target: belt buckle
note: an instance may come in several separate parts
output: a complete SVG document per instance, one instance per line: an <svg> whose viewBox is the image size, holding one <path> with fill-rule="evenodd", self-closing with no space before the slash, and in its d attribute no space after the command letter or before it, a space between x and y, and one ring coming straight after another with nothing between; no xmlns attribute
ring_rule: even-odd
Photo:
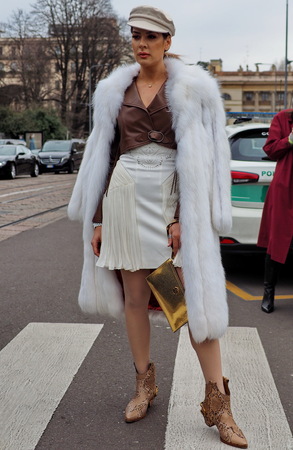
<svg viewBox="0 0 293 450"><path fill-rule="evenodd" d="M163 141L164 137L165 137L163 133L159 131L153 130L152 130L148 132L148 139L153 142L159 143Z"/></svg>

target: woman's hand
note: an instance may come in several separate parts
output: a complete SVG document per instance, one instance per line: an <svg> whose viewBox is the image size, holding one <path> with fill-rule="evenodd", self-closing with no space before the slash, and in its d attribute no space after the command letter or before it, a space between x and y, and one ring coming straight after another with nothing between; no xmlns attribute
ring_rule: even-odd
<svg viewBox="0 0 293 450"><path fill-rule="evenodd" d="M180 224L178 223L173 223L169 228L168 243L168 247L172 247L173 251L173 256L175 257L177 253L181 246L181 242L180 235L181 237Z"/></svg>
<svg viewBox="0 0 293 450"><path fill-rule="evenodd" d="M98 257L100 256L100 250L102 239L102 226L97 226L94 230L93 238L92 239L91 243L93 250L94 254Z"/></svg>

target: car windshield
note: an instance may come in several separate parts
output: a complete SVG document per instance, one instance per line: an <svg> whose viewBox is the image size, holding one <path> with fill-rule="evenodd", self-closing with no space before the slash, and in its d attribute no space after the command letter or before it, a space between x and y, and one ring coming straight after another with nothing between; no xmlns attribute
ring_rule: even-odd
<svg viewBox="0 0 293 450"><path fill-rule="evenodd" d="M69 151L70 147L70 141L50 141L45 143L41 151L44 152L64 152Z"/></svg>
<svg viewBox="0 0 293 450"><path fill-rule="evenodd" d="M232 156L232 160L247 161L261 161L268 156L266 154L263 150L263 147L266 141L268 134L268 129L262 128L264 129L258 128L260 129L249 130L243 131L234 136L230 139Z"/></svg>
<svg viewBox="0 0 293 450"><path fill-rule="evenodd" d="M11 156L16 155L16 147L11 145L0 145L0 155L3 156Z"/></svg>

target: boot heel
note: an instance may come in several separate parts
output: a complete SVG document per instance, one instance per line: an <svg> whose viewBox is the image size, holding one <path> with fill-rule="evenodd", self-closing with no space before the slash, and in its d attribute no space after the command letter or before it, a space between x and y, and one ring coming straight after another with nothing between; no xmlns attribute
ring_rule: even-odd
<svg viewBox="0 0 293 450"><path fill-rule="evenodd" d="M201 403L200 406L201 406L201 410L200 411L204 418L204 420L207 426L210 427L214 426L215 424L208 415L204 408L203 403Z"/></svg>
<svg viewBox="0 0 293 450"><path fill-rule="evenodd" d="M149 405L148 407L152 406L153 403L158 393L158 386L155 386L154 394L150 401L149 400Z"/></svg>

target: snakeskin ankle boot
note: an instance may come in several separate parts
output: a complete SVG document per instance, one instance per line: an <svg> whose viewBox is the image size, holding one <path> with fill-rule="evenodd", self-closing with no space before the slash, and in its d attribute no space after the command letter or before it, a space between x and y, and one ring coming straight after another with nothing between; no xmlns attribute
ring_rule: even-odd
<svg viewBox="0 0 293 450"><path fill-rule="evenodd" d="M230 392L228 386L229 380L223 377L223 381L225 390L225 395L220 392L215 382L209 382L206 386L206 394L205 399L201 404L201 413L203 414L205 422L209 427L216 425L220 434L220 438L222 442L228 445L243 449L248 447L247 441L244 435L235 422L232 415L230 404Z"/></svg>
<svg viewBox="0 0 293 450"><path fill-rule="evenodd" d="M148 370L143 374L137 373L136 378L136 394L134 398L129 402L125 410L125 421L129 423L137 421L143 419L146 415L148 409L151 405L158 392L158 388L155 383L155 367L153 363L150 363Z"/></svg>

